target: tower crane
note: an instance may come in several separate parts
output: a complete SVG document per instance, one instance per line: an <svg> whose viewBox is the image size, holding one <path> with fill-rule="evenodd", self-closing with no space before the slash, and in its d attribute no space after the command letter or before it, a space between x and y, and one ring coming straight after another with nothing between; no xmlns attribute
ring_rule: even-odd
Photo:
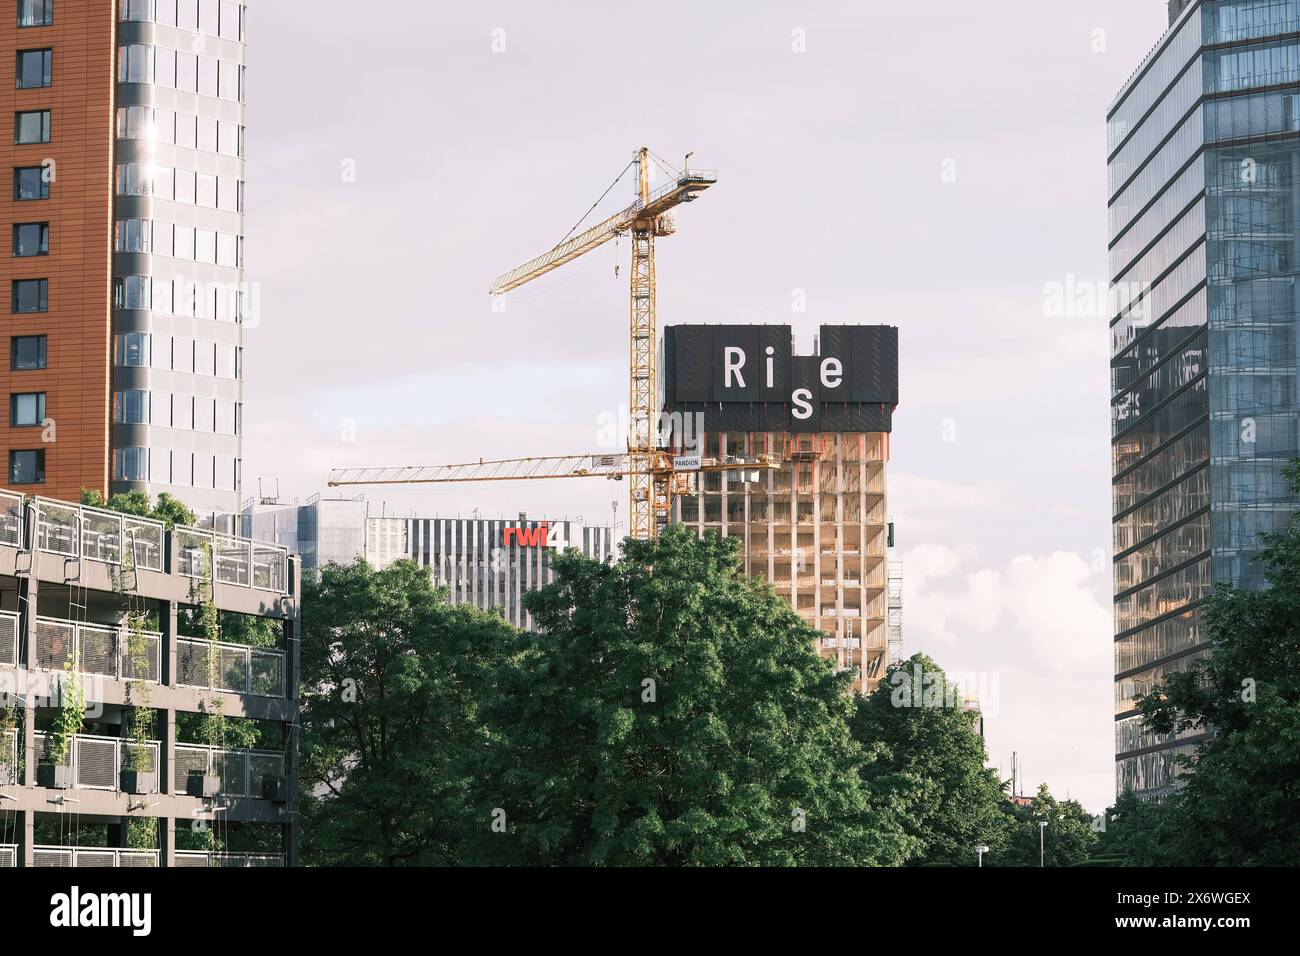
<svg viewBox="0 0 1300 956"><path fill-rule="evenodd" d="M335 469L328 486L410 484L581 477L629 478L629 535L640 540L652 539L669 519L672 497L684 481L684 471L771 470L779 466L768 457L750 461L677 460L658 446L656 426L656 298L655 239L676 232L672 209L695 200L717 181L716 171L685 168L660 188L651 190L651 150L641 146L629 167L636 166L638 198L630 206L576 235L571 234L551 250L496 278L489 291L500 296L556 269L622 235L631 236L629 422L627 453L529 458L428 467Z"/></svg>

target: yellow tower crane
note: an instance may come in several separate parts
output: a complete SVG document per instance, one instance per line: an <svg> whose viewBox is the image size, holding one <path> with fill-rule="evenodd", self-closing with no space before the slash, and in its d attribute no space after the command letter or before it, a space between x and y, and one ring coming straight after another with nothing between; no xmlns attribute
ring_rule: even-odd
<svg viewBox="0 0 1300 956"><path fill-rule="evenodd" d="M496 278L489 293L502 295L558 268L620 236L630 235L632 244L628 452L624 455L588 455L544 457L430 467L336 469L331 475L329 486L430 483L572 477L629 478L629 535L640 540L652 539L669 519L677 470L704 471L735 469L764 470L778 467L773 460L677 463L657 442L655 239L676 232L672 209L696 199L717 180L716 171L687 168L677 173L667 184L651 190L651 150L642 146L629 166L636 166L638 197L630 206L582 232L567 238L548 252Z"/></svg>

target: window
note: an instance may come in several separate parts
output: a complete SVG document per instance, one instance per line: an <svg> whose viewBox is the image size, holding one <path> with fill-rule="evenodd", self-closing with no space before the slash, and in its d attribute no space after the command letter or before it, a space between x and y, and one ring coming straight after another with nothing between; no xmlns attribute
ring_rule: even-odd
<svg viewBox="0 0 1300 956"><path fill-rule="evenodd" d="M148 333L133 332L121 334L116 337L115 350L115 364L120 367L150 367L150 342Z"/></svg>
<svg viewBox="0 0 1300 956"><path fill-rule="evenodd" d="M49 251L49 223L26 223L24 224L15 224L13 228L13 256L18 257L28 257L46 255Z"/></svg>
<svg viewBox="0 0 1300 956"><path fill-rule="evenodd" d="M11 395L11 426L18 427L27 427L40 426L45 419L46 393L21 393Z"/></svg>
<svg viewBox="0 0 1300 956"><path fill-rule="evenodd" d="M114 422L120 424L145 424L150 422L149 408L150 404L150 393L140 389L129 389L118 393L114 397Z"/></svg>
<svg viewBox="0 0 1300 956"><path fill-rule="evenodd" d="M151 234L152 221L137 219L118 220L116 224L114 249L116 252L139 253L148 253L152 251Z"/></svg>
<svg viewBox="0 0 1300 956"><path fill-rule="evenodd" d="M119 18L125 21L148 22L153 19L152 10L153 0L120 0L119 9Z"/></svg>
<svg viewBox="0 0 1300 956"><path fill-rule="evenodd" d="M9 451L9 484L24 484L45 483L45 449Z"/></svg>
<svg viewBox="0 0 1300 956"><path fill-rule="evenodd" d="M47 336L24 336L11 338L11 370L38 370L47 368Z"/></svg>
<svg viewBox="0 0 1300 956"><path fill-rule="evenodd" d="M17 88L24 89L48 87L52 85L52 50L48 49L19 51L16 55L17 68L16 72Z"/></svg>
<svg viewBox="0 0 1300 956"><path fill-rule="evenodd" d="M113 457L113 476L116 480L133 481L148 481L149 463L149 448L122 448L114 450Z"/></svg>
<svg viewBox="0 0 1300 956"><path fill-rule="evenodd" d="M152 308L152 285L148 276L128 276L114 279L114 307L119 309L148 310Z"/></svg>
<svg viewBox="0 0 1300 956"><path fill-rule="evenodd" d="M12 285L12 312L17 313L32 313L48 311L48 279L28 279L26 280L13 280Z"/></svg>
<svg viewBox="0 0 1300 956"><path fill-rule="evenodd" d="M118 82L147 83L153 82L154 72L154 47L142 44L132 44L119 47Z"/></svg>
<svg viewBox="0 0 1300 956"><path fill-rule="evenodd" d="M15 114L15 143L19 145L49 143L51 138L51 110L46 110L20 112Z"/></svg>
<svg viewBox="0 0 1300 956"><path fill-rule="evenodd" d="M234 0L221 0L220 7L220 37L237 41L243 38L241 23L242 5Z"/></svg>
<svg viewBox="0 0 1300 956"><path fill-rule="evenodd" d="M14 200L21 201L49 199L49 182L43 166L16 168L14 172Z"/></svg>
<svg viewBox="0 0 1300 956"><path fill-rule="evenodd" d="M53 25L53 0L18 0L18 27L23 28Z"/></svg>

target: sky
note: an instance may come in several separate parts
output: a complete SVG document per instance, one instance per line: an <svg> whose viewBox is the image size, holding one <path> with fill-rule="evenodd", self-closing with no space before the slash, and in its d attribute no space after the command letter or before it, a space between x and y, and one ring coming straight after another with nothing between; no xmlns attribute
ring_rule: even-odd
<svg viewBox="0 0 1300 956"><path fill-rule="evenodd" d="M891 511L905 568L904 650L923 652L982 687L990 760L1008 777L1014 750L1030 789L1042 781L1097 813L1114 797L1107 328L1102 307L1106 279L1105 110L1167 26L1165 0L857 2L486 2L454 4L388 0L373 24L351 0L276 0L249 11L247 278L260 286L261 315L245 341L245 493L303 499L324 489L330 467L437 463L596 451L602 425L627 402L628 243L610 244L492 305L491 279L549 249L580 219L644 143L672 164L718 169L718 184L677 215L678 233L657 245L659 323L789 323L806 354L820 324L884 323L900 328L901 385L888 476ZM371 490L372 513L560 517L607 523L625 487L598 480ZM596 212L612 212L634 198L625 179Z"/></svg>

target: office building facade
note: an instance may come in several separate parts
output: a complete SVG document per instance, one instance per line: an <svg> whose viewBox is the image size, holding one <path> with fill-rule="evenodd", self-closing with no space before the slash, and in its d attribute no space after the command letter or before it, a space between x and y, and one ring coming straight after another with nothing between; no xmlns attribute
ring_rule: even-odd
<svg viewBox="0 0 1300 956"><path fill-rule="evenodd" d="M672 326L665 329L660 366L664 371L663 431L675 455L718 460L773 458L776 470L691 474L673 501L673 521L741 540L745 572L770 583L806 621L820 632L819 653L856 674L855 688L866 693L878 684L888 662L890 628L887 556L886 470L893 413L898 401L898 330L882 326L822 326L813 356L796 356L789 326L705 326Z"/></svg>
<svg viewBox="0 0 1300 956"><path fill-rule="evenodd" d="M200 513L238 513L241 462L243 323L255 314L256 300L243 283L245 8L238 0L19 0L17 20L0 20L0 36L15 58L16 83L3 115L13 117L13 137L5 141L14 186L1 200L11 231L11 333L3 339L10 356L0 369L8 377L6 431L7 485L30 493L75 499L83 489L174 494Z"/></svg>
<svg viewBox="0 0 1300 956"><path fill-rule="evenodd" d="M1300 196L1300 0L1193 0L1170 3L1170 29L1124 86L1108 113L1112 382L1117 789L1157 798L1176 788L1176 756L1193 754L1203 732L1161 738L1144 732L1134 702L1170 673L1184 670L1209 652L1199 610L1216 582L1252 588L1267 586L1256 558L1263 534L1285 529L1297 505L1282 472L1300 452L1297 422L1297 214Z"/></svg>

